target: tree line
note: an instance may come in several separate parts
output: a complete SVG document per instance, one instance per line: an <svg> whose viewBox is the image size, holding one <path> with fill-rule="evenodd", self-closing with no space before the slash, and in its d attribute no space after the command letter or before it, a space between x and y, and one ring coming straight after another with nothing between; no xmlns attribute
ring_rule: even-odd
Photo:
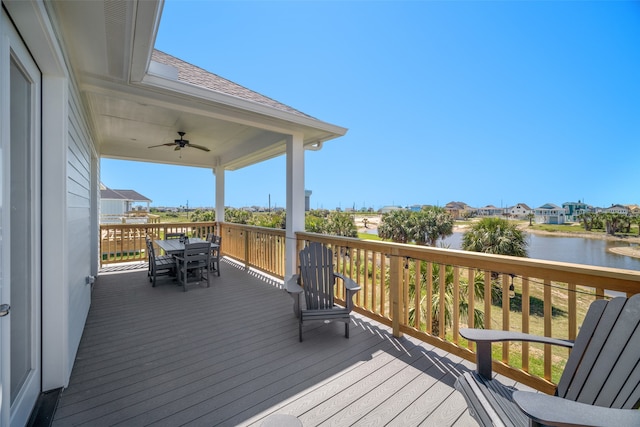
<svg viewBox="0 0 640 427"><path fill-rule="evenodd" d="M617 233L631 234L631 225L635 224L639 225L638 229L638 233L640 236L640 215L631 215L619 213L603 212L586 212L577 216L586 231L600 230L604 230L607 234L614 235Z"/></svg>
<svg viewBox="0 0 640 427"><path fill-rule="evenodd" d="M312 210L305 213L305 230L311 232L348 237L357 237L357 230L353 214L326 210ZM225 220L232 223L271 228L286 229L286 211L262 212L253 212L241 209L231 208L225 208ZM196 209L192 214L191 222L211 221L215 221L215 212Z"/></svg>
<svg viewBox="0 0 640 427"><path fill-rule="evenodd" d="M396 210L383 214L378 230L379 237L398 243L414 243L419 245L436 246L438 240L443 239L453 234L453 218L442 207L426 207L419 211ZM488 217L475 222L470 229L463 234L462 249L470 251L523 257L527 256L527 242L525 234L513 222L500 218Z"/></svg>

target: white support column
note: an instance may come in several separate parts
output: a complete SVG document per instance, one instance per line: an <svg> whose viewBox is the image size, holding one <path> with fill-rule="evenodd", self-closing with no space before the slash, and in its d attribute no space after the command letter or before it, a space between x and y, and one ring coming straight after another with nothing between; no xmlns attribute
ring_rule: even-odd
<svg viewBox="0 0 640 427"><path fill-rule="evenodd" d="M294 134L287 137L286 154L286 217L285 280L289 279L296 271L297 244L295 232L305 230L305 196L304 173L304 157L303 138L302 134Z"/></svg>
<svg viewBox="0 0 640 427"><path fill-rule="evenodd" d="M225 222L225 171L223 167L217 167L212 169L215 177L215 215L216 221L221 222Z"/></svg>

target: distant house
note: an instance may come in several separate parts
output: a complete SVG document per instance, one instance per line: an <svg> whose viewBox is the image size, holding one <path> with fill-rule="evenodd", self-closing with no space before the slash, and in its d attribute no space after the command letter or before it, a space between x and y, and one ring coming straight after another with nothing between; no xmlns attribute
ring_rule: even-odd
<svg viewBox="0 0 640 427"><path fill-rule="evenodd" d="M629 209L625 206L619 204L615 204L610 207L603 210L603 212L608 213L616 213L624 215L629 215Z"/></svg>
<svg viewBox="0 0 640 427"><path fill-rule="evenodd" d="M136 210L135 204L138 204L138 210L149 212L151 200L137 192L132 190L111 189L101 184L100 189L100 223L118 223L122 222L122 218L130 212ZM146 209L143 207L146 203Z"/></svg>
<svg viewBox="0 0 640 427"><path fill-rule="evenodd" d="M640 214L640 206L636 205L638 204L634 204L632 205L627 205L628 210L629 208L629 213L632 215L636 215Z"/></svg>
<svg viewBox="0 0 640 427"><path fill-rule="evenodd" d="M535 219L534 219L536 223L547 224L564 224L566 220L566 216L564 208L551 203L547 203L534 210Z"/></svg>
<svg viewBox="0 0 640 427"><path fill-rule="evenodd" d="M463 202L459 202L451 201L445 205L444 209L450 214L453 219L457 219L469 216L472 210L467 204Z"/></svg>
<svg viewBox="0 0 640 427"><path fill-rule="evenodd" d="M579 215L589 212L593 212L594 208L578 200L578 202L565 202L562 206L565 210L565 218L567 222L580 222Z"/></svg>
<svg viewBox="0 0 640 427"><path fill-rule="evenodd" d="M480 208L477 209L477 216L482 217L501 217L505 211L505 209L503 208L498 208L492 205L487 205L487 206Z"/></svg>
<svg viewBox="0 0 640 427"><path fill-rule="evenodd" d="M507 208L507 211L512 218L522 219L526 219L529 214L533 212L533 209L532 209L527 205L523 203L520 203L516 205L509 208Z"/></svg>
<svg viewBox="0 0 640 427"><path fill-rule="evenodd" d="M402 210L403 208L399 206L384 206L377 211L382 214L392 212L390 211L397 210Z"/></svg>

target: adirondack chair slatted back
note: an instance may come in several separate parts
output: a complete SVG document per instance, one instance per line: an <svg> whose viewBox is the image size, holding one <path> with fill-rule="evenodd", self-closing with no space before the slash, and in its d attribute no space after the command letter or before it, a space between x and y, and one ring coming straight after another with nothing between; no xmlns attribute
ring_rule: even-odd
<svg viewBox="0 0 640 427"><path fill-rule="evenodd" d="M592 303L583 323L557 388L557 395L567 399L593 405L622 409L637 409L640 404L640 293L630 298L615 298L609 301L599 300Z"/></svg>
<svg viewBox="0 0 640 427"><path fill-rule="evenodd" d="M329 248L317 242L311 242L308 246L301 251L299 255L300 265L300 271L307 309L314 310L331 309L334 305L334 291L335 277L333 271L333 253Z"/></svg>

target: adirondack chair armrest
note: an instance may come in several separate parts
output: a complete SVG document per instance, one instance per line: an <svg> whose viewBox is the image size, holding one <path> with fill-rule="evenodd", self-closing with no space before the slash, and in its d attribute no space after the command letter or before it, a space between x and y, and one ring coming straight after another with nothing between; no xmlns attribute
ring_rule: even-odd
<svg viewBox="0 0 640 427"><path fill-rule="evenodd" d="M346 307L349 312L353 309L353 297L361 288L357 283L349 277L346 276L337 272L334 272L334 276L341 279L343 281L346 291L345 299L346 301Z"/></svg>
<svg viewBox="0 0 640 427"><path fill-rule="evenodd" d="M287 280L285 284L285 288L288 293L293 293L298 294L303 292L303 288L299 285L299 276L298 274L294 274Z"/></svg>
<svg viewBox="0 0 640 427"><path fill-rule="evenodd" d="M523 412L534 421L544 425L565 427L572 426L640 426L640 411L633 409L625 409L607 408L578 402L544 394L519 391L514 391L513 399Z"/></svg>
<svg viewBox="0 0 640 427"><path fill-rule="evenodd" d="M490 379L492 376L492 367L491 344L495 342L514 341L523 341L557 345L570 348L574 347L572 341L553 338L511 331L493 330L466 328L461 328L459 332L461 336L470 341L476 342L476 358L477 372L484 377Z"/></svg>
<svg viewBox="0 0 640 427"><path fill-rule="evenodd" d="M294 300L294 305L293 307L294 313L298 318L300 315L301 305L301 301L303 293L303 288L299 284L299 274L294 274L286 281L285 285L285 289Z"/></svg>
<svg viewBox="0 0 640 427"><path fill-rule="evenodd" d="M343 280L345 287L348 291L356 292L360 290L362 288L355 281L348 277L340 273L334 272L334 275L339 278Z"/></svg>

